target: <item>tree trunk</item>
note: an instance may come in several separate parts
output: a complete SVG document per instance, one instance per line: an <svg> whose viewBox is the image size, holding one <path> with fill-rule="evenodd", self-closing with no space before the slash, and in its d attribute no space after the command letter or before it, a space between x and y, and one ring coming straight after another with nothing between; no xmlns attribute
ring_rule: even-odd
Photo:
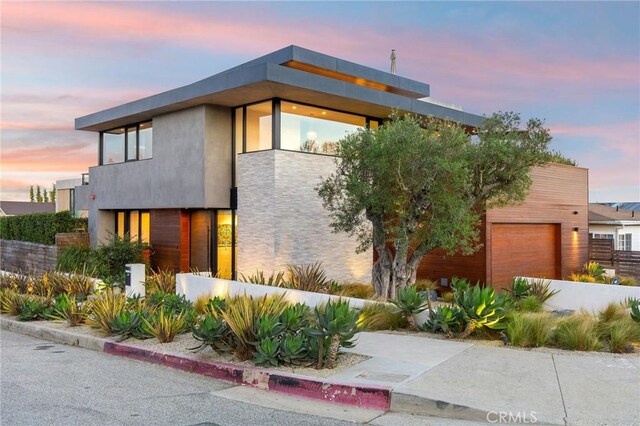
<svg viewBox="0 0 640 426"><path fill-rule="evenodd" d="M319 349L318 352L318 358L317 360L316 369L322 369L323 365L324 351L324 345L323 345L325 338L320 336L318 346Z"/></svg>
<svg viewBox="0 0 640 426"><path fill-rule="evenodd" d="M331 336L331 341L328 352L327 359L327 367L330 369L334 369L337 358L340 341L340 335L336 334L336 335Z"/></svg>
<svg viewBox="0 0 640 426"><path fill-rule="evenodd" d="M378 257L372 268L372 283L377 297L388 297L392 266L392 260L390 251L386 243L386 239L384 229L384 223L382 217L367 214L367 218L372 222L372 233L374 249Z"/></svg>

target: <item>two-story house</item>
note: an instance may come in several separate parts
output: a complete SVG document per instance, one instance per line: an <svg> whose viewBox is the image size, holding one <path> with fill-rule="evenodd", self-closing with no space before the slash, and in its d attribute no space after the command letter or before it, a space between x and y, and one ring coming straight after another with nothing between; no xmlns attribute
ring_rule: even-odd
<svg viewBox="0 0 640 426"><path fill-rule="evenodd" d="M95 132L99 145L99 164L89 169L89 226L92 244L105 239L110 231L152 244L152 262L155 267L186 271L193 269L214 271L224 278L261 270L268 274L287 265L321 261L330 278L369 282L373 251L355 254L356 243L345 235L330 232L330 220L314 188L322 177L331 173L335 166L331 152L337 141L347 133L363 126L378 127L393 110L460 122L472 132L483 121L480 116L430 101L430 85L294 46L290 46L189 85L77 118L75 129ZM483 234L489 243L498 235L495 246L515 243L551 254L535 257L541 272L559 277L586 259L587 223L586 170L565 166L555 166L542 172L540 180L557 179L547 194L543 183L535 214L528 216L526 209L496 216L500 226L483 223ZM484 265L475 276L491 279L490 243L474 262ZM436 271L432 278L446 277L446 270L428 264L448 262L435 255L422 269ZM506 242L502 241L513 232L515 224L519 234ZM464 276L465 270L458 270L453 275Z"/></svg>

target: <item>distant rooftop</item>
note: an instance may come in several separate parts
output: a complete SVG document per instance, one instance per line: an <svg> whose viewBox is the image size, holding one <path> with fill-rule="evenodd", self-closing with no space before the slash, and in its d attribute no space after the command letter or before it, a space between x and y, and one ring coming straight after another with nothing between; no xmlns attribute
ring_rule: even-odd
<svg viewBox="0 0 640 426"><path fill-rule="evenodd" d="M589 203L589 223L598 222L638 222L640 225L640 214L633 211L598 203Z"/></svg>
<svg viewBox="0 0 640 426"><path fill-rule="evenodd" d="M40 203L36 202L14 201L0 201L0 209L2 212L0 215L14 216L38 213L50 213L55 212L55 203Z"/></svg>
<svg viewBox="0 0 640 426"><path fill-rule="evenodd" d="M606 204L612 207L618 207L627 210L638 212L640 212L640 202L612 202L608 203L600 203L602 204Z"/></svg>

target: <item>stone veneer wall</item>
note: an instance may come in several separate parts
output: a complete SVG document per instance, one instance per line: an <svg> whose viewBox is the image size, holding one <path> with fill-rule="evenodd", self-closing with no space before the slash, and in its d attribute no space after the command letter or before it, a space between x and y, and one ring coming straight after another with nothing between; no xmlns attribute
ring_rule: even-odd
<svg viewBox="0 0 640 426"><path fill-rule="evenodd" d="M335 170L334 157L298 152L270 150L243 154L238 156L237 171L238 201L238 251L237 268L239 273L249 274L261 269L267 275L275 271L284 271L287 264L307 264L321 261L329 279L344 281L371 282L372 249L356 255L355 250L357 242L343 233L333 233L329 225L330 219L314 188L320 181L321 177L327 176Z"/></svg>
<svg viewBox="0 0 640 426"><path fill-rule="evenodd" d="M0 269L11 272L19 272L27 274L34 274L39 275L46 271L52 271L56 269L58 249L54 244L52 246L21 241L7 240L2 239L0 242Z"/></svg>

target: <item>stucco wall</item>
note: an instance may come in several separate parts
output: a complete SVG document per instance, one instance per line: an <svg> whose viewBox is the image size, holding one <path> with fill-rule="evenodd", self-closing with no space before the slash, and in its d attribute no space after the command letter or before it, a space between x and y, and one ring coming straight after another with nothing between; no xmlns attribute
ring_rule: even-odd
<svg viewBox="0 0 640 426"><path fill-rule="evenodd" d="M238 254L237 265L239 273L249 274L261 269L267 274L285 269L287 264L306 264L321 261L330 279L364 282L370 282L372 251L356 254L356 242L343 233L334 234L329 226L330 219L314 188L320 181L322 176L327 176L335 170L334 158L306 153L271 150L239 155L237 171L238 195Z"/></svg>

